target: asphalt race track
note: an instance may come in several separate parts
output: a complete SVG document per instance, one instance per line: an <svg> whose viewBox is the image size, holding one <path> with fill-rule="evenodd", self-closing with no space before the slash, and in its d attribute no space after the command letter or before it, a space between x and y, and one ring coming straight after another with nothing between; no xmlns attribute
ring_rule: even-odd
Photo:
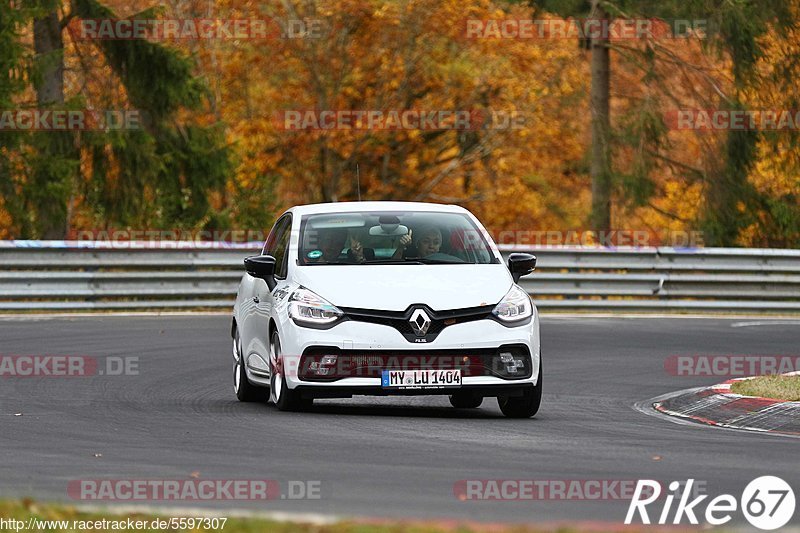
<svg viewBox="0 0 800 533"><path fill-rule="evenodd" d="M139 375L76 377L0 377L0 498L23 497L68 501L67 483L79 479L214 479L260 479L321 481L320 500L215 501L202 506L354 516L450 518L497 522L532 522L572 520L622 522L629 501L461 501L454 496L454 482L467 479L614 480L701 480L712 497L726 492L738 496L749 481L763 475L780 475L796 489L800 486L800 439L677 424L636 411L634 403L669 392L719 382L719 377L673 377L664 370L664 359L671 355L721 354L800 355L800 321L759 319L544 317L542 326L545 380L543 407L536 419L519 421L503 418L493 398L477 410L454 410L445 397L363 398L317 401L313 413L281 413L270 405L237 403L232 389L229 318L221 315L152 317L106 316L70 318L0 318L0 355L72 355L138 357ZM188 507L184 501L162 505Z"/></svg>

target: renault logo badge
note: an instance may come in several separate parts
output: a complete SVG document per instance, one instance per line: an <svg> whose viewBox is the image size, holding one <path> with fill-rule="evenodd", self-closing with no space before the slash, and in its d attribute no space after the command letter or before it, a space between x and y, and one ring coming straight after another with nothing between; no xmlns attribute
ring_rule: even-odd
<svg viewBox="0 0 800 533"><path fill-rule="evenodd" d="M419 337L424 337L426 334L432 322L426 312L422 309L416 309L412 314L409 322L415 334Z"/></svg>

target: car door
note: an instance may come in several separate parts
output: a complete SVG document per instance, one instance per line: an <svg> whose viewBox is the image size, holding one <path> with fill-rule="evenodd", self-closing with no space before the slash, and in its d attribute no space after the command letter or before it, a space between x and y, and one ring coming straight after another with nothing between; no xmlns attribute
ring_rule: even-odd
<svg viewBox="0 0 800 533"><path fill-rule="evenodd" d="M269 320L273 305L273 295L265 280L257 278L252 278L250 300L247 305L249 311L245 314L242 337L244 350L247 355L255 353L259 355L266 361L269 355ZM292 221L291 214L287 213L277 221L266 242L262 251L262 255L272 255L276 260L276 280L280 281L286 278L289 241Z"/></svg>

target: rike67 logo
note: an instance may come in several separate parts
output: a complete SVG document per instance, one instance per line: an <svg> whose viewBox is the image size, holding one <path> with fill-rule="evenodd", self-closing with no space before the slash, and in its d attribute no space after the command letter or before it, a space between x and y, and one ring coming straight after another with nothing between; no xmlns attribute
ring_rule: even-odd
<svg viewBox="0 0 800 533"><path fill-rule="evenodd" d="M664 525L669 522L674 500L678 500L671 523L676 525L681 524L684 517L690 524L699 525L698 515L702 516L707 524L714 526L722 525L730 521L739 508L749 523L755 527L764 530L774 530L784 526L793 518L795 510L795 495L790 485L780 478L773 476L762 476L751 481L744 490L739 501L732 494L722 494L705 503L705 511L701 514L702 503L709 495L700 495L691 500L694 479L689 479L684 483L674 481L669 484L669 492L663 500L663 506L657 520L657 524ZM661 497L661 484L653 480L639 480L625 519L625 524L631 524L637 514L643 524L652 524L647 508ZM649 511L658 511L656 504Z"/></svg>

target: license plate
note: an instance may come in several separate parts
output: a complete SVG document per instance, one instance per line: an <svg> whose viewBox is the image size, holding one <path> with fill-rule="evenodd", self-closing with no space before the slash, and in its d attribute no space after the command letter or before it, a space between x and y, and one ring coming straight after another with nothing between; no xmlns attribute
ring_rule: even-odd
<svg viewBox="0 0 800 533"><path fill-rule="evenodd" d="M440 388L461 387L461 369L445 370L382 370L382 388L410 389L423 389Z"/></svg>

